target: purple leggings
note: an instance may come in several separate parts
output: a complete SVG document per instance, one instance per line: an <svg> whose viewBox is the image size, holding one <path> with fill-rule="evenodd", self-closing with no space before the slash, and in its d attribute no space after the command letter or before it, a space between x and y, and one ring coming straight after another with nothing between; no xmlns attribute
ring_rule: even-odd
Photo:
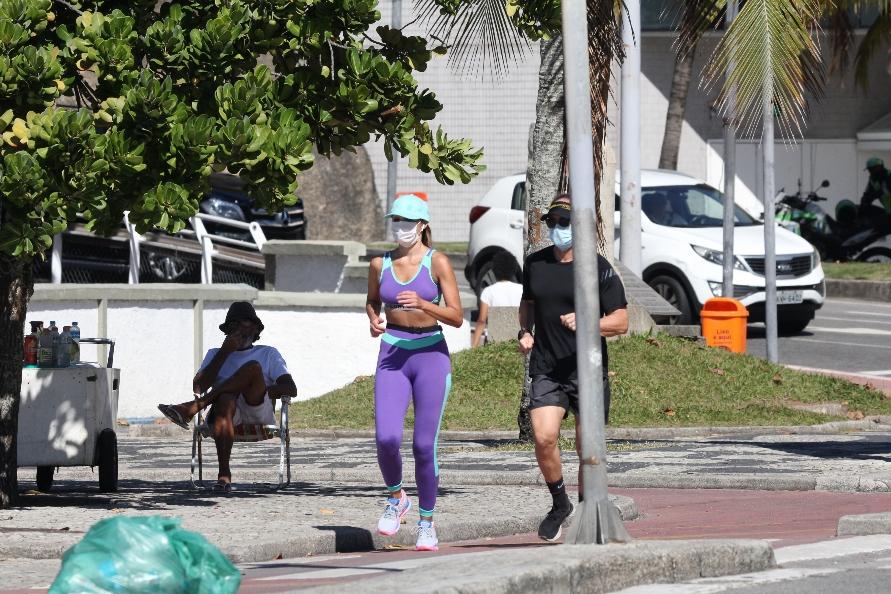
<svg viewBox="0 0 891 594"><path fill-rule="evenodd" d="M400 451L405 417L409 403L413 401L415 418L413 438L413 450L420 511L422 515L432 515L436 503L439 470L436 451L439 429L451 384L451 365L446 343L440 331L423 334L413 334L389 328L382 338L375 382L375 423L378 463L389 491L395 492L402 488L402 460Z"/></svg>

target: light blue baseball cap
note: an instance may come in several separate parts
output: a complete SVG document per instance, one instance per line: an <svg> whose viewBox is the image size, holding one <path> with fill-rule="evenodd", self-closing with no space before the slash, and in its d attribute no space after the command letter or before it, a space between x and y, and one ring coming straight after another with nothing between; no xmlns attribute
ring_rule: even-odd
<svg viewBox="0 0 891 594"><path fill-rule="evenodd" d="M427 202L422 198L414 194L405 194L396 198L390 210L384 217L393 217L397 216L409 220L423 220L429 222L430 218Z"/></svg>

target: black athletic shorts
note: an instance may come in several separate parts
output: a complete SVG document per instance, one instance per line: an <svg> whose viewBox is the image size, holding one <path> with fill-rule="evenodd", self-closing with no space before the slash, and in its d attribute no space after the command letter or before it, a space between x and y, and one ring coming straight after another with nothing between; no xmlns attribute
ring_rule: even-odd
<svg viewBox="0 0 891 594"><path fill-rule="evenodd" d="M560 406L566 411L564 418L571 412L575 415L579 415L578 400L578 382L577 373L574 372L566 376L543 374L532 376L530 391L530 410L546 406ZM611 396L608 378L603 378L604 406L605 417L604 422L608 424Z"/></svg>

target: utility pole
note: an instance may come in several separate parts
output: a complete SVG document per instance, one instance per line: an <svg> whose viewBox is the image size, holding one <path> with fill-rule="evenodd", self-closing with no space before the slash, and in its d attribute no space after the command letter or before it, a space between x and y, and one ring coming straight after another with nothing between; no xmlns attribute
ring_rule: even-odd
<svg viewBox="0 0 891 594"><path fill-rule="evenodd" d="M400 159L398 151L392 150L393 159L388 162L386 195L385 213L390 212L397 190L397 180L399 161ZM401 22L402 0L392 0L391 28L398 29L402 26ZM387 238L389 241L390 221L389 216L387 219Z"/></svg>
<svg viewBox="0 0 891 594"><path fill-rule="evenodd" d="M766 299L765 304L765 313L767 353L767 360L773 363L779 363L778 351L777 302L775 240L775 215L774 143L774 109L772 80L768 78L764 91L764 110L762 142L764 181L763 195L764 211L765 276Z"/></svg>
<svg viewBox="0 0 891 594"><path fill-rule="evenodd" d="M736 102L736 88L734 84L729 93L724 123L724 188L725 206L723 222L723 280L722 297L733 297L733 273L735 260L733 247L734 241L736 154L736 135L737 125ZM731 0L727 2L725 22L725 35L738 13L738 5L737 0ZM728 65L727 78L731 76L734 66L733 61Z"/></svg>
<svg viewBox="0 0 891 594"><path fill-rule="evenodd" d="M627 12L622 19L622 38L625 51L625 59L621 68L620 158L621 186L620 260L634 274L640 276L642 272L641 255L641 241L640 132L640 47L641 39L640 16L640 0L625 0L624 4ZM586 48L583 55L587 55Z"/></svg>
<svg viewBox="0 0 891 594"><path fill-rule="evenodd" d="M586 0L563 0L561 7L564 50L564 75L569 177L572 200L573 258L579 400L582 479L585 498L580 504L576 519L566 538L566 542L576 544L627 542L630 538L625 530L618 512L608 499L601 350L600 345L599 299L596 243L595 200L589 70L587 42Z"/></svg>

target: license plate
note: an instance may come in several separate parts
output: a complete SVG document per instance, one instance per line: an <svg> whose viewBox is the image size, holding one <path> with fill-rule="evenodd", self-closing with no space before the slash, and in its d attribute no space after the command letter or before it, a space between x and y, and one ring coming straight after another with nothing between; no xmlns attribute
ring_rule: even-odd
<svg viewBox="0 0 891 594"><path fill-rule="evenodd" d="M777 291L777 305L790 304L798 304L803 302L803 292L800 290L789 290L785 291Z"/></svg>

